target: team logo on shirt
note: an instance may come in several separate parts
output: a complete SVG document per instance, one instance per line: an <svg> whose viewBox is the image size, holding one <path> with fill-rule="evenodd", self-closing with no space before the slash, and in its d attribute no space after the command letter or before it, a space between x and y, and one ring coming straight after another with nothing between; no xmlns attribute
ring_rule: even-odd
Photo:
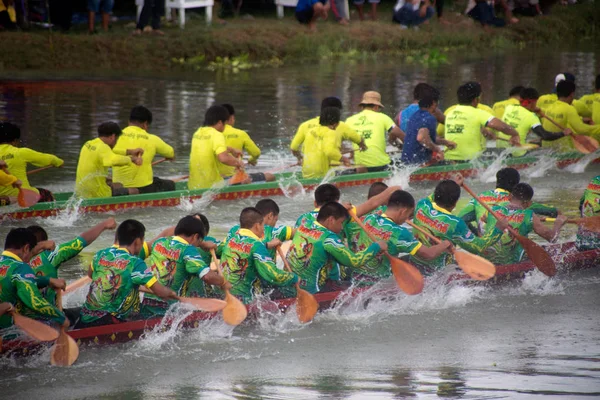
<svg viewBox="0 0 600 400"><path fill-rule="evenodd" d="M421 209L415 214L415 219L416 219L425 225L432 228L437 231L442 233L446 233L449 228L449 224L444 223L440 221L432 219L425 215ZM431 210L432 217L438 214L436 210Z"/></svg>

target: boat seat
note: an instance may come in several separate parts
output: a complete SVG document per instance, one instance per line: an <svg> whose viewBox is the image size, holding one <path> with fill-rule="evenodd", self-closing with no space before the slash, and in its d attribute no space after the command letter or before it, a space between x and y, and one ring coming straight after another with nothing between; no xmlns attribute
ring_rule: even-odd
<svg viewBox="0 0 600 400"><path fill-rule="evenodd" d="M212 22L212 12L214 4L214 0L165 0L165 15L170 18L172 8L179 10L179 26L183 29L185 25L185 10L189 8L199 8L206 7L206 23L208 24ZM137 18L139 21L139 18L145 0L136 0L137 12Z"/></svg>

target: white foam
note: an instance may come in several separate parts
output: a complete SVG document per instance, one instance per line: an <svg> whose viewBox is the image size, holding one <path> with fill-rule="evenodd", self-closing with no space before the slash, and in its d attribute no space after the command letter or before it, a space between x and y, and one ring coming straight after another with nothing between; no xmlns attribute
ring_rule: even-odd
<svg viewBox="0 0 600 400"><path fill-rule="evenodd" d="M504 162L517 148L511 147L513 148L507 148L501 152L495 160L488 167L484 169L483 164L479 159L473 160L473 164L475 168L481 171L478 175L479 182L485 183L496 182L496 173L505 166Z"/></svg>
<svg viewBox="0 0 600 400"><path fill-rule="evenodd" d="M599 150L594 152L586 155L580 160L574 164L568 166L563 169L563 171L576 174L583 173L588 165L593 161L600 156Z"/></svg>
<svg viewBox="0 0 600 400"><path fill-rule="evenodd" d="M58 211L57 215L39 220L44 224L54 227L72 227L82 214L79 208L83 200L83 199L73 196L66 202L66 207L62 210Z"/></svg>
<svg viewBox="0 0 600 400"><path fill-rule="evenodd" d="M551 153L543 154L539 157L537 162L521 171L521 177L532 178L540 178L545 176L547 172L551 170L556 169L556 160Z"/></svg>

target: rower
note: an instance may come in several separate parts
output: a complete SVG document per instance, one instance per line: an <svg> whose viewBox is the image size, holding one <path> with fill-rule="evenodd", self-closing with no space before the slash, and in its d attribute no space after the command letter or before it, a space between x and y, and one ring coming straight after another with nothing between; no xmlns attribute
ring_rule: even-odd
<svg viewBox="0 0 600 400"><path fill-rule="evenodd" d="M600 125L587 125L581 119L572 103L574 98L576 87L575 82L564 80L558 83L556 90L557 101L545 108L542 113L542 117L547 116L563 127L569 128L577 135L585 135L592 136L597 139L600 139ZM549 147L563 151L571 151L574 149L573 142L570 138L564 138L554 141L542 141L544 147ZM562 130L548 119L544 117L543 128L550 132L559 132Z"/></svg>
<svg viewBox="0 0 600 400"><path fill-rule="evenodd" d="M245 304L251 303L255 295L262 293L261 280L278 287L293 285L299 280L295 273L279 270L261 239L264 234L264 222L263 215L255 208L249 207L242 210L240 217L240 230L230 238L224 247L221 260L224 276L232 285L231 294L237 297Z"/></svg>
<svg viewBox="0 0 600 400"><path fill-rule="evenodd" d="M345 121L349 126L360 134L367 146L367 150L355 154L354 158L356 165L361 165L352 171L358 173L383 171L389 169L391 160L386 151L386 136L387 134L389 143L394 143L398 140L403 141L405 134L394 122L391 118L381 112L384 107L381 102L381 95L375 91L368 91L363 94L363 97L359 105L361 112L350 117ZM353 149L357 150L359 146L355 145Z"/></svg>
<svg viewBox="0 0 600 400"><path fill-rule="evenodd" d="M85 301L81 309L81 318L76 327L80 328L118 323L124 321L136 319L140 311L139 286L143 285L159 297L166 300L176 300L177 296L175 292L159 283L150 268L137 255L141 253L144 246L145 226L137 220L125 220L117 227L116 240L118 244L99 251L94 257L88 270L88 275L92 281Z"/></svg>
<svg viewBox="0 0 600 400"><path fill-rule="evenodd" d="M419 101L419 110L414 113L407 125L407 129L402 151L401 161L405 164L426 164L432 162L434 152L443 157L443 151L439 146L444 145L451 149L456 148L456 143L437 136L436 129L437 121L434 115L438 105L438 98L430 95L427 95Z"/></svg>
<svg viewBox="0 0 600 400"><path fill-rule="evenodd" d="M396 257L402 254L416 255L425 260L435 259L450 247L451 243L447 240L431 247L425 246L412 235L411 231L401 226L406 220L413 217L415 206L415 200L411 194L402 190L398 190L393 193L388 202L386 212L381 215L371 213L364 217L363 222L369 233L387 243L389 253ZM388 279L392 274L388 257L379 256L366 262L359 270L353 270L352 280L360 285L367 285L376 283L379 279ZM367 233L355 222L350 222L347 227L349 248L355 253L365 250L372 242Z"/></svg>
<svg viewBox="0 0 600 400"><path fill-rule="evenodd" d="M413 114L417 112L420 109L419 102L423 97L430 96L439 99L439 92L437 89L426 83L421 82L416 85L413 91L413 102L408 106L399 112L395 120L395 121L401 130L406 133L408 128L408 123ZM433 114L436 119L440 124L444 124L445 116L438 107Z"/></svg>
<svg viewBox="0 0 600 400"><path fill-rule="evenodd" d="M153 120L153 115L146 107L139 105L130 110L129 125L123 131L113 148L113 152L120 155L141 155L142 159L141 166L131 164L113 167L113 181L121 184L126 188L135 188L142 194L169 191L175 191L175 185L173 181L159 178L153 175L152 163L156 154L172 161L175 156L174 149L158 136L147 132Z"/></svg>
<svg viewBox="0 0 600 400"><path fill-rule="evenodd" d="M251 156L247 163L255 166L262 152L255 143L245 131L233 127L236 120L234 107L230 104L222 104L223 107L227 109L229 116L224 129L223 134L225 141L227 147L237 150L242 154L244 150ZM248 174L252 182L269 182L275 180L275 174L258 172ZM219 172L226 180L235 174L235 167L219 163Z"/></svg>
<svg viewBox="0 0 600 400"><path fill-rule="evenodd" d="M0 186L10 186L17 189L21 188L22 182L16 177L6 172L7 165L5 161L0 160ZM15 202L16 200L13 195L12 198L8 196L0 196L0 206L5 206Z"/></svg>
<svg viewBox="0 0 600 400"><path fill-rule="evenodd" d="M514 187L509 196L509 202L506 206L498 205L492 206L492 210L502 218L503 217L508 221L510 226L514 228L520 235L527 237L529 233L534 232L551 243L555 241L562 226L566 223L567 219L564 215L559 215L556 220L552 229L546 227L542 221L529 207L534 194L532 187L525 183L519 183ZM504 232L500 240L487 248L482 255L494 263L501 265L517 263L523 261L525 255L525 251L517 240L509 232ZM492 215L488 215L486 227L489 223L490 229L495 230L496 218Z"/></svg>
<svg viewBox="0 0 600 400"><path fill-rule="evenodd" d="M0 122L0 160L5 161L7 171L21 182L21 188L30 190L40 193L40 198L38 202L49 202L54 201L54 196L49 190L38 187L32 187L29 182L27 174L27 164L32 164L40 167L49 166L60 167L64 164L63 160L53 155L35 151L31 149L18 147L21 141L21 132L18 126L9 122ZM20 189L12 186L0 186L0 196L17 197Z"/></svg>
<svg viewBox="0 0 600 400"><path fill-rule="evenodd" d="M556 102L558 99L556 92L557 87L559 82L564 81L570 81L575 83L575 76L568 72L558 74L555 78L553 93L548 94L540 96L536 105L543 111L552 104Z"/></svg>
<svg viewBox="0 0 600 400"><path fill-rule="evenodd" d="M383 182L374 182L369 188L367 195L367 200L368 200L382 193L388 189L388 185ZM387 202L377 207L372 211L370 213L381 215L386 212L387 208Z"/></svg>
<svg viewBox="0 0 600 400"><path fill-rule="evenodd" d="M87 141L81 149L77 169L75 189L75 194L79 197L87 199L90 198L102 198L114 196L119 196L139 193L138 188L125 188L123 185L112 182L107 182L108 168L113 167L135 165L140 166L143 162L141 149L129 149L125 152L129 155L125 156L117 154L112 151L122 133L121 129L115 122L106 122L98 125L98 138Z"/></svg>
<svg viewBox="0 0 600 400"><path fill-rule="evenodd" d="M307 226L303 225L298 228L286 257L292 269L300 278L300 288L312 293L327 291L340 290L340 285L336 282L341 280L338 264L346 266L353 270L359 270L368 262L374 260L380 252L387 250L387 243L382 241L373 243L367 248L360 252L354 253L344 245L340 236L350 217L348 210L342 205L336 202L329 202L322 206L318 213L316 221Z"/></svg>
<svg viewBox="0 0 600 400"><path fill-rule="evenodd" d="M438 117L438 123L436 131L438 137L444 137L445 133L445 119L450 112L456 108L460 104L456 104L449 107L443 112L444 118L442 122ZM490 138L494 138L492 131L482 126L481 132L484 137L481 138L483 144L485 143L485 139L489 137ZM494 116L494 110L489 106L480 102L477 105L477 109L485 111Z"/></svg>
<svg viewBox="0 0 600 400"><path fill-rule="evenodd" d="M242 160L235 157L242 154L232 149L228 149L223 134L229 114L225 107L218 105L212 105L205 113L204 125L193 134L189 164L189 177L188 186L189 190L210 188L216 184L224 184L223 178L219 172L219 163L238 168L243 168L244 164Z"/></svg>
<svg viewBox="0 0 600 400"><path fill-rule="evenodd" d="M596 78L595 86L596 90L596 92L594 95L592 107L592 120L594 124L599 125L600 125L600 76L599 74Z"/></svg>
<svg viewBox="0 0 600 400"><path fill-rule="evenodd" d="M579 208L581 217L588 217L600 215L600 174L591 180L584 191L581 199ZM600 249L600 233L589 231L580 226L577 233L576 242L577 248L582 251L587 250Z"/></svg>
<svg viewBox="0 0 600 400"><path fill-rule="evenodd" d="M16 228L11 230L6 237L4 250L0 256L0 303L8 302L20 312L25 311L36 319L55 322L66 329L70 324L64 313L55 306L47 301L38 290L38 286L44 286L51 284L56 288L64 289L65 285L64 280L54 280L54 282L47 278L36 279L35 273L27 263L36 252L37 239L33 233L25 228ZM0 330L11 327L13 323L11 314L5 314L0 317Z"/></svg>
<svg viewBox="0 0 600 400"><path fill-rule="evenodd" d="M508 226L505 220L498 221L495 230L491 225L485 236L477 237L471 232L464 221L456 216L452 215L452 211L455 207L460 197L461 191L459 184L452 180L444 180L436 186L433 196L422 199L417 204L414 219L414 224L425 229L438 238L448 240L467 251L477 254L498 241L502 235L502 231ZM425 275L430 275L441 270L446 266L453 263L453 256L447 252L432 260L425 260L417 255L411 256L411 260L421 271ZM423 242L427 242L427 238L422 232L416 232L416 237Z"/></svg>
<svg viewBox="0 0 600 400"><path fill-rule="evenodd" d="M596 124L600 124L600 118L594 120L593 109L593 105L596 98L600 98L600 74L596 76L594 84L595 89L594 93L584 95L578 99L573 101L573 105L576 109L579 115L583 118L584 122Z"/></svg>
<svg viewBox="0 0 600 400"><path fill-rule="evenodd" d="M493 133L482 133L482 128L491 128L502 132L511 136L510 143L517 146L520 142L518 133L515 129L496 118L490 113L477 108L482 93L480 84L476 82L468 82L458 88L457 95L459 104L446 115L445 130L444 138L457 144L457 148L445 151L445 159L457 162L469 161L475 158L485 150L485 135L493 137Z"/></svg>
<svg viewBox="0 0 600 400"><path fill-rule="evenodd" d="M199 213L195 213L190 215L198 219L203 223L205 235L198 247L198 251L199 251L203 261L209 266L212 261L212 255L210 250L215 250L217 257L220 257L222 250L223 246L223 242L219 240L212 236L208 236L210 229L210 224L208 218L203 214Z"/></svg>
<svg viewBox="0 0 600 400"><path fill-rule="evenodd" d="M506 107L510 105L516 105L520 104L521 96L520 98L521 91L525 88L519 85L512 88L509 93L509 98L505 100L494 103L492 107L493 113L496 118L501 119L505 112Z"/></svg>
<svg viewBox="0 0 600 400"><path fill-rule="evenodd" d="M180 297L206 297L206 291L204 287L204 283L225 288L231 287L218 272L209 270L209 264L205 263L197 248L205 235L203 222L193 216L186 216L179 221L175 228L175 236L164 237L154 242L151 251L149 264L159 283L172 290ZM142 315L149 317L165 314L168 309L175 301L162 298L154 294L146 294L142 303Z"/></svg>

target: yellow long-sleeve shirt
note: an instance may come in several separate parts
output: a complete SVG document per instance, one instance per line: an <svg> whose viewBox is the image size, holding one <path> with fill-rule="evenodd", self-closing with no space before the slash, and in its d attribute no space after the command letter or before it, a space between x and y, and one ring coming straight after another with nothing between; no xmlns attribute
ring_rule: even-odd
<svg viewBox="0 0 600 400"><path fill-rule="evenodd" d="M546 115L562 126L570 128L575 134L592 136L597 139L600 139L600 125L588 125L583 122L577 112L574 106L568 104L560 100L558 100L546 108L545 113ZM572 143L572 138L565 137L554 141L543 141L543 146L555 148L561 151L571 151L575 148ZM550 132L558 132L562 130L545 118L544 117L542 124L543 128Z"/></svg>
<svg viewBox="0 0 600 400"><path fill-rule="evenodd" d="M124 129L115 146L113 152L120 155L125 155L128 149L142 148L144 150L142 166L137 166L133 164L113 168L113 181L119 183L128 188L137 188L150 185L153 181L153 171L152 164L155 154L167 158L173 158L175 154L173 148L156 135L150 134L140 127L134 126L129 126Z"/></svg>
<svg viewBox="0 0 600 400"><path fill-rule="evenodd" d="M28 148L20 148L7 144L0 144L0 160L4 160L7 165L7 170L14 176L22 182L22 188L31 189L37 192L37 189L33 188L29 183L26 172L27 164L32 164L36 166L41 167L52 165L52 166L59 167L63 165L64 161L54 155L38 152ZM11 196L18 196L18 189L11 186L0 186L0 195Z"/></svg>
<svg viewBox="0 0 600 400"><path fill-rule="evenodd" d="M261 154L261 151L255 143L245 131L235 128L226 124L223 134L226 146L242 151L245 150L250 156L250 162L255 162ZM235 173L235 167L226 165L221 163L218 163L219 172L222 176L227 177L233 176Z"/></svg>
<svg viewBox="0 0 600 400"><path fill-rule="evenodd" d="M319 124L320 117L316 117L306 121L300 125L291 143L290 148L295 151L299 150L304 143L308 133L312 131L320 129L320 122ZM341 135L342 140L348 140L356 144L360 144L362 140L361 135L345 123L341 121L335 130L337 134Z"/></svg>
<svg viewBox="0 0 600 400"><path fill-rule="evenodd" d="M223 181L223 178L219 172L219 166L218 155L227 151L227 147L225 143L225 139L222 133L212 127L201 127L193 134L189 164L189 175L188 186L189 190L196 189L210 188L215 184Z"/></svg>
<svg viewBox="0 0 600 400"><path fill-rule="evenodd" d="M554 93L550 93L550 94L543 95L538 98L537 105L541 110L545 112L545 111L549 106L553 104L558 100L558 96Z"/></svg>
<svg viewBox="0 0 600 400"><path fill-rule="evenodd" d="M113 152L112 149L99 138L96 138L85 143L81 150L77 168L75 192L77 196L84 198L92 198L111 197L112 193L111 189L106 182L106 178L109 167L123 166L133 164L130 157L119 155Z"/></svg>
<svg viewBox="0 0 600 400"><path fill-rule="evenodd" d="M510 105L519 105L520 103L519 99L514 98L510 98L505 100L494 103L492 107L493 113L494 116L499 119L502 119L503 116L505 111L506 107Z"/></svg>
<svg viewBox="0 0 600 400"><path fill-rule="evenodd" d="M5 171L0 169L0 186L10 186L18 180L18 178L5 172Z"/></svg>
<svg viewBox="0 0 600 400"><path fill-rule="evenodd" d="M593 100L594 102L595 93L592 94L588 94L583 96L578 99L575 99L572 104L575 108L580 117L592 117Z"/></svg>

